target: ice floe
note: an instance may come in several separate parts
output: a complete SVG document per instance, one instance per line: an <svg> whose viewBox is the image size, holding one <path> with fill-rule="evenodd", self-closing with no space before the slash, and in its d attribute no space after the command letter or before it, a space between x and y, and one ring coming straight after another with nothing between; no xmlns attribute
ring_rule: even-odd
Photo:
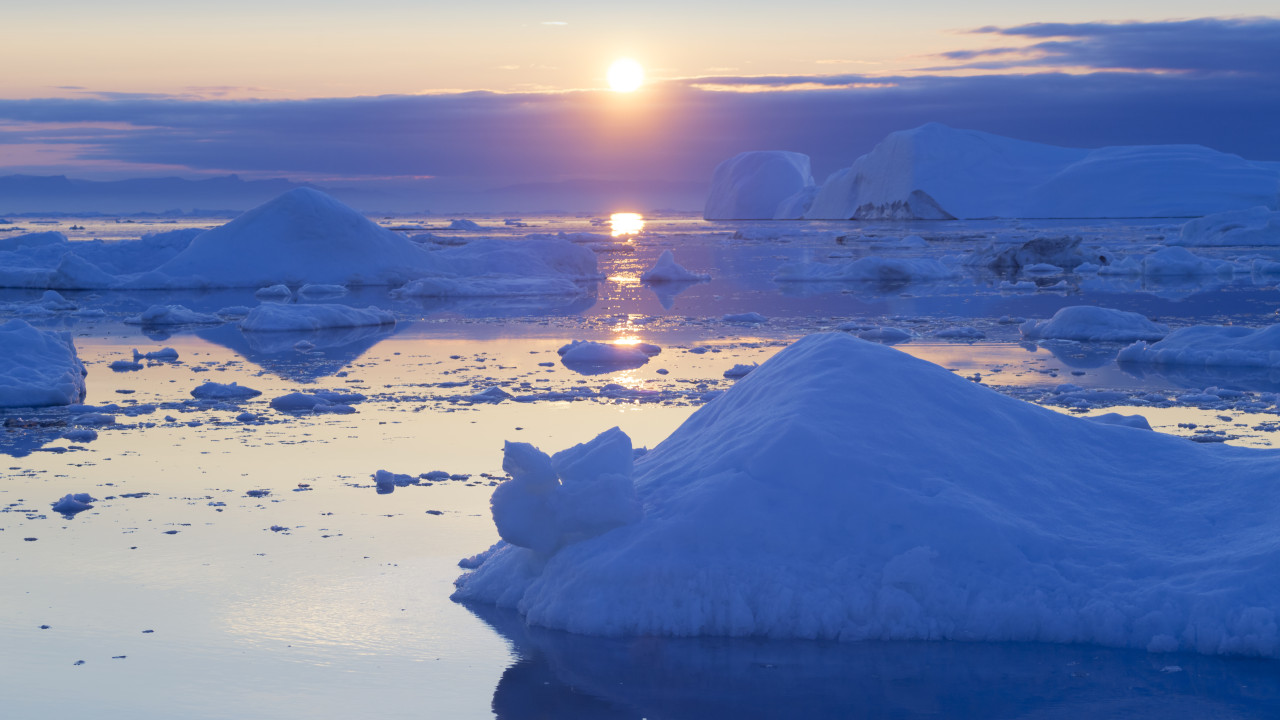
<svg viewBox="0 0 1280 720"><path fill-rule="evenodd" d="M702 282L710 280L710 275L702 273L694 273L677 263L671 250L663 250L654 266L641 275L641 281L647 283L667 283Z"/></svg>
<svg viewBox="0 0 1280 720"><path fill-rule="evenodd" d="M1216 213L1188 221L1181 228L1179 235L1166 241L1169 245L1200 246L1280 246L1280 210L1263 206L1253 207Z"/></svg>
<svg viewBox="0 0 1280 720"><path fill-rule="evenodd" d="M1170 333L1157 343L1139 341L1121 350L1116 358L1117 362L1160 366L1280 368L1280 324L1262 328L1252 328L1236 326L1197 326L1178 329Z"/></svg>
<svg viewBox="0 0 1280 720"><path fill-rule="evenodd" d="M1046 339L1060 339L1084 342L1129 342L1137 340L1158 340L1170 333L1167 325L1155 323L1138 313L1094 306L1070 306L1059 309L1050 320L1028 320L1020 326L1021 335L1029 340Z"/></svg>

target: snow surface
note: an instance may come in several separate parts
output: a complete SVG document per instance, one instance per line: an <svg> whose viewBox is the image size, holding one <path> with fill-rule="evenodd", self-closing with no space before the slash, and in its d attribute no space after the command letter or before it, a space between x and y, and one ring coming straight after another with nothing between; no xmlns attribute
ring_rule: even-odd
<svg viewBox="0 0 1280 720"><path fill-rule="evenodd" d="M1150 344L1140 341L1121 350L1116 358L1117 362L1163 366L1280 368L1280 324L1262 328L1252 328L1236 326L1196 326L1175 330L1158 342Z"/></svg>
<svg viewBox="0 0 1280 720"><path fill-rule="evenodd" d="M372 326L394 325L396 321L390 313L373 306L361 309L338 304L311 304L303 305L267 303L254 308L240 323L241 330L247 332L276 332L305 331Z"/></svg>
<svg viewBox="0 0 1280 720"><path fill-rule="evenodd" d="M1167 239L1166 243L1170 245L1199 246L1280 246L1280 210L1259 206L1243 209L1216 213L1189 221L1182 226L1178 237Z"/></svg>
<svg viewBox="0 0 1280 720"><path fill-rule="evenodd" d="M1273 164L1248 162L1240 157L1193 145L1111 147L1092 150L1055 147L932 123L913 129L893 133L846 169L836 172L821 185L805 219L964 219L994 217L1045 218L1191 217L1261 205L1276 207L1279 174Z"/></svg>
<svg viewBox="0 0 1280 720"><path fill-rule="evenodd" d="M38 330L22 319L13 319L0 325L0 407L35 407L67 405L83 401L86 394L85 376L87 372L78 356L70 333Z"/></svg>
<svg viewBox="0 0 1280 720"><path fill-rule="evenodd" d="M1046 339L1060 339L1084 342L1120 342L1140 340L1159 340L1170 332L1166 325L1155 323L1138 313L1093 306L1070 306L1059 309L1050 320L1028 320L1019 327L1023 337L1029 340Z"/></svg>
<svg viewBox="0 0 1280 720"><path fill-rule="evenodd" d="M641 275L641 281L649 284L658 283L703 282L710 280L710 275L690 271L677 263L671 250L663 250L654 266Z"/></svg>
<svg viewBox="0 0 1280 720"><path fill-rule="evenodd" d="M775 356L694 415L629 470L617 430L568 452L583 463L550 462L530 446L509 443L504 467L514 477L493 492L494 521L505 541L458 580L454 597L517 608L531 624L596 635L717 635L792 638L1055 642L1280 657L1280 580L1264 570L1280 563L1274 529L1280 521L1280 487L1274 480L1278 452L1193 443L1180 438L1071 417L1010 398L895 350L832 333L806 337ZM573 503L588 488L602 498L599 502Z"/></svg>
<svg viewBox="0 0 1280 720"><path fill-rule="evenodd" d="M752 151L741 153L719 164L714 171L703 217L709 220L744 219L773 219L782 213L782 219L794 219L801 216L793 213L804 205L804 201L792 198L814 186L809 157L800 153L781 151Z"/></svg>

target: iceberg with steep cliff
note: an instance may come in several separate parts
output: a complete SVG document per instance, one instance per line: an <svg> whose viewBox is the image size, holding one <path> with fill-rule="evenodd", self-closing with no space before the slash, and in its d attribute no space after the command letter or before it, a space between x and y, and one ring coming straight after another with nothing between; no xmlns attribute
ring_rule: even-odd
<svg viewBox="0 0 1280 720"><path fill-rule="evenodd" d="M1256 206L1277 207L1280 172L1275 163L1255 162L1197 145L1122 146L1093 149L1065 148L931 123L909 130L894 132L847 168L834 173L815 190L804 219L931 220L990 218L1075 218L1192 217ZM722 214L717 217L745 219L765 216L754 206L751 214ZM771 167L757 169L752 181L763 186L766 180L757 176ZM721 189L719 170L712 195Z"/></svg>

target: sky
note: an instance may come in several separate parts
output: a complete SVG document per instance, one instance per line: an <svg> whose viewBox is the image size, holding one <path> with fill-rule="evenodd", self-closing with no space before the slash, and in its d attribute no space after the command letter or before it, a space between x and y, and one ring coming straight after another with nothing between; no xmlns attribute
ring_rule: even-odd
<svg viewBox="0 0 1280 720"><path fill-rule="evenodd" d="M1055 3L921 0L908 5L826 0L608 3L575 1L442 3L401 0L158 1L49 0L6 9L0 73L0 172L102 179L148 176L282 178L326 184L404 185L465 193L515 185L559 183L705 183L717 163L744 150L783 149L810 154L817 179L850 163L890 132L935 122L1046 143L1083 147L1125 144L1194 143L1260 160L1280 160L1280 14L1272 1L1226 0L1211 5L1176 0ZM645 67L646 83L635 93L612 92L604 79L610 63L625 56Z"/></svg>

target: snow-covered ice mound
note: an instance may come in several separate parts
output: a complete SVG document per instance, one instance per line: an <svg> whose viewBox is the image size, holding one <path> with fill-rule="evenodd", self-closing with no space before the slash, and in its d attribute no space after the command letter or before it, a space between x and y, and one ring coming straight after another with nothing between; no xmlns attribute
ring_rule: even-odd
<svg viewBox="0 0 1280 720"><path fill-rule="evenodd" d="M786 208L781 207L784 202L814 186L809 157L800 153L781 151L751 151L741 153L719 164L713 174L711 186L704 210L704 218L709 220L742 219L774 219L780 211L794 212L794 203L788 203ZM798 213L781 219L799 218Z"/></svg>
<svg viewBox="0 0 1280 720"><path fill-rule="evenodd" d="M371 326L394 325L396 321L391 314L374 306L363 309L355 308L339 304L312 304L302 305L266 303L254 308L240 323L241 330L248 332L289 332L321 330L335 328L349 328Z"/></svg>
<svg viewBox="0 0 1280 720"><path fill-rule="evenodd" d="M633 486L638 512L627 510L626 467L619 454L577 463L572 476L561 463L526 462L510 468L517 486L500 485L493 497L495 519L506 542L469 562L479 568L457 579L455 598L518 608L531 624L599 635L720 635L801 638L1075 642L1139 648L1280 656L1280 578L1265 570L1280 564L1280 485L1274 481L1278 452L1225 446L1208 447L1171 436L1082 420L1015 400L892 349L833 333L806 337L775 356L688 419L671 436L635 462ZM593 491L609 500L601 505L555 501L556 496L584 497ZM604 506L618 511L603 519L593 513Z"/></svg>
<svg viewBox="0 0 1280 720"><path fill-rule="evenodd" d="M1093 306L1070 306L1059 309L1050 320L1028 320L1019 327L1022 335L1029 340L1044 339L1060 339L1084 342L1119 342L1141 340L1158 340L1169 334L1169 328L1162 324L1155 323L1138 313Z"/></svg>
<svg viewBox="0 0 1280 720"><path fill-rule="evenodd" d="M1178 237L1168 239L1166 243L1170 245L1201 246L1280 246L1280 210L1259 206L1213 214L1189 221L1182 226Z"/></svg>
<svg viewBox="0 0 1280 720"><path fill-rule="evenodd" d="M1179 329L1167 335L1163 340L1150 344L1140 341L1121 350L1116 358L1117 362L1163 366L1280 368L1280 324L1262 328L1251 328L1236 326L1197 326Z"/></svg>
<svg viewBox="0 0 1280 720"><path fill-rule="evenodd" d="M710 275L692 272L677 263L671 250L664 250L659 257L654 266L641 275L641 281L647 283L665 283L704 282L710 280Z"/></svg>
<svg viewBox="0 0 1280 720"><path fill-rule="evenodd" d="M1001 217L1088 218L1105 217L1186 217L1275 203L1279 174L1272 164L1250 162L1237 156L1191 145L1113 147L1090 150L1050 146L932 123L914 129L893 133L846 169L834 173L821 186L805 218L814 219L935 219Z"/></svg>
<svg viewBox="0 0 1280 720"><path fill-rule="evenodd" d="M25 321L14 319L0 325L0 407L35 407L67 405L83 401L86 394L85 378L87 371L78 356L70 333L43 331L35 328Z"/></svg>

